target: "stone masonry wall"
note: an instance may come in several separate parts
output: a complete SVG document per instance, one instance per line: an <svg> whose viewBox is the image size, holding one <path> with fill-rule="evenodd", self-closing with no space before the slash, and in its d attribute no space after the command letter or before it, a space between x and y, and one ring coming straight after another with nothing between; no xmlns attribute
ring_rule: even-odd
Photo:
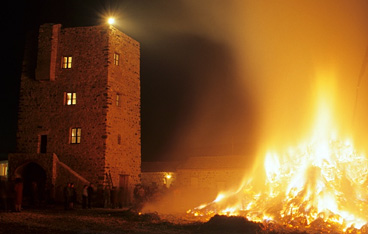
<svg viewBox="0 0 368 234"><path fill-rule="evenodd" d="M140 183L139 175L141 170L141 140L140 117L140 48L139 43L111 26L109 32L109 51L108 74L107 130L106 153L106 171L111 173L114 186L119 186L119 175L129 175L129 183L128 183L130 195L136 183ZM118 54L119 58L119 64L114 64L114 54ZM117 103L117 94L120 100Z"/></svg>
<svg viewBox="0 0 368 234"><path fill-rule="evenodd" d="M61 25L45 24L40 27L38 38L38 42L33 45L27 45L21 78L17 140L17 152L21 155L36 155L38 161L50 153L55 153L58 157L60 163L69 170L60 169L53 180L65 183L65 179L74 180L71 171L75 171L79 178L84 178L88 181L101 185L106 184L107 174L111 175L114 186L119 186L120 174L127 186L131 197L134 186L140 182L141 146L140 111L140 48L139 43L111 26L104 25L90 27L62 28ZM79 144L71 144L71 128L81 128L81 138ZM66 105L66 93L76 93L76 105ZM72 57L71 67L63 67L63 57ZM41 152L41 139L45 139L47 135L47 143L46 152ZM114 54L119 54L119 65L114 64ZM120 103L115 102L118 94Z"/></svg>
<svg viewBox="0 0 368 234"><path fill-rule="evenodd" d="M108 30L106 26L72 28L64 28L59 27L59 31L55 30L55 25L44 25L40 30L38 48L50 48L50 54L39 52L35 78L29 71L29 67L25 67L21 79L17 140L17 152L24 153L39 153L40 135L47 135L47 153L56 153L61 161L90 181L97 183L103 181L106 144L106 119L108 90L107 86L108 36ZM41 66L50 66L50 63L43 63L39 60L45 60L45 56L56 56L55 73L50 75L50 80L44 77L45 72L36 72L51 70ZM81 127L81 144L70 144L70 132L73 127ZM65 92L77 93L77 105L65 105ZM58 45L50 47L49 42L50 38L42 36L44 32L50 33L50 31L58 33ZM62 56L72 56L72 67L68 69L62 69ZM42 79L37 79L39 74L43 74ZM53 74L55 79L51 79Z"/></svg>
<svg viewBox="0 0 368 234"><path fill-rule="evenodd" d="M244 174L244 170L238 169L220 169L216 170L177 170L177 185L180 186L195 189L201 188L207 191L211 191L215 193L222 191L226 191L233 188L237 189L242 181Z"/></svg>

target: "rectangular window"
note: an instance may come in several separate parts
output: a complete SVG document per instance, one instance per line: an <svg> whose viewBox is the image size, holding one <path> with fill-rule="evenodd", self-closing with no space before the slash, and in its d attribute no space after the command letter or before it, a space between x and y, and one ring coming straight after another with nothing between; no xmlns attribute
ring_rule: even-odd
<svg viewBox="0 0 368 234"><path fill-rule="evenodd" d="M8 163L0 163L0 176L2 176L7 177L8 165Z"/></svg>
<svg viewBox="0 0 368 234"><path fill-rule="evenodd" d="M65 105L76 105L76 93L65 93Z"/></svg>
<svg viewBox="0 0 368 234"><path fill-rule="evenodd" d="M62 68L64 69L68 69L72 68L72 57L70 56L64 56L63 59L62 64Z"/></svg>
<svg viewBox="0 0 368 234"><path fill-rule="evenodd" d="M47 153L47 135L41 135L39 139L40 143L39 141L39 153Z"/></svg>
<svg viewBox="0 0 368 234"><path fill-rule="evenodd" d="M116 94L116 106L120 106L120 94Z"/></svg>
<svg viewBox="0 0 368 234"><path fill-rule="evenodd" d="M81 141L81 128L79 127L75 128L72 128L71 131L71 139L70 143L73 144L79 144Z"/></svg>
<svg viewBox="0 0 368 234"><path fill-rule="evenodd" d="M122 135L118 134L117 141L117 142L120 146L121 142L121 136Z"/></svg>
<svg viewBox="0 0 368 234"><path fill-rule="evenodd" d="M119 56L120 58L119 54L115 53L114 54L114 65L119 65Z"/></svg>

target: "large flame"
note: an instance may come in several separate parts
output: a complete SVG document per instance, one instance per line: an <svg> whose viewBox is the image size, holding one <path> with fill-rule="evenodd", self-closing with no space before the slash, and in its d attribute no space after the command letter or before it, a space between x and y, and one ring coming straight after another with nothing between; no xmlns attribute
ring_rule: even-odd
<svg viewBox="0 0 368 234"><path fill-rule="evenodd" d="M243 215L253 221L270 221L297 228L307 228L319 223L331 225L344 232L349 228L361 229L368 221L368 208L366 200L368 198L366 181L368 172L368 161L365 155L357 152L354 148L353 141L347 137L342 139L340 138L335 120L337 115L333 82L321 79L316 92L316 115L313 129L305 141L294 147L290 147L281 152L268 151L263 158L263 167L265 176L261 177L259 171L246 178L236 191L221 192L213 202L198 207L190 211L197 216L210 216L215 214L236 215Z"/></svg>

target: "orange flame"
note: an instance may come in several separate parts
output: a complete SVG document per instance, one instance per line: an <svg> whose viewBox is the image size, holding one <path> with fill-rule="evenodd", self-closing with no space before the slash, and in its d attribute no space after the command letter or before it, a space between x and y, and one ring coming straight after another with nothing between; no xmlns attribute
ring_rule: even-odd
<svg viewBox="0 0 368 234"><path fill-rule="evenodd" d="M268 151L263 159L265 178L261 189L255 189L259 184L258 172L246 179L237 190L220 193L213 202L197 207L191 212L199 216L219 214L230 215L243 215L252 221L261 222L270 220L290 227L307 228L318 222L321 222L337 226L342 231L352 228L361 229L368 221L367 189L368 161L367 157L354 149L353 141L348 138L341 140L338 136L337 125L333 117L336 116L333 80L320 79L316 94L317 108L313 131L308 139L295 147L290 147L282 153Z"/></svg>

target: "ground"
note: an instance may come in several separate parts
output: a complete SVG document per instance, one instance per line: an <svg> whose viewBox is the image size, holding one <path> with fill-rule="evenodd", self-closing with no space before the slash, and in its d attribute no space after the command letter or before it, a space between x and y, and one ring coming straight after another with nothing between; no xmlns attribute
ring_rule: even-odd
<svg viewBox="0 0 368 234"><path fill-rule="evenodd" d="M61 208L24 210L19 213L14 212L6 213L4 212L0 213L0 222L1 224L0 233L64 233L62 234L83 233L85 234L90 233L195 233L195 228L199 225L195 224L188 225L186 224L175 224L162 220L155 214L146 214L140 215L137 213L126 210L118 209L102 209L98 208L85 210L81 209L70 210L66 211Z"/></svg>
<svg viewBox="0 0 368 234"><path fill-rule="evenodd" d="M0 233L10 233L14 234L19 233L25 234L36 233L86 234L108 234L129 233L133 234L138 233L155 233L166 234L181 233L185 234L194 233L216 233L214 234L225 233L269 234L286 233L262 229L262 225L250 222L241 217L232 217L216 216L207 222L199 222L168 215L159 217L158 215L153 213L147 214L141 214L125 209L102 209L102 208L65 210L61 207L51 207L53 208L33 209L26 209L19 213L15 212L0 212ZM298 232L287 232L290 233L300 233Z"/></svg>

